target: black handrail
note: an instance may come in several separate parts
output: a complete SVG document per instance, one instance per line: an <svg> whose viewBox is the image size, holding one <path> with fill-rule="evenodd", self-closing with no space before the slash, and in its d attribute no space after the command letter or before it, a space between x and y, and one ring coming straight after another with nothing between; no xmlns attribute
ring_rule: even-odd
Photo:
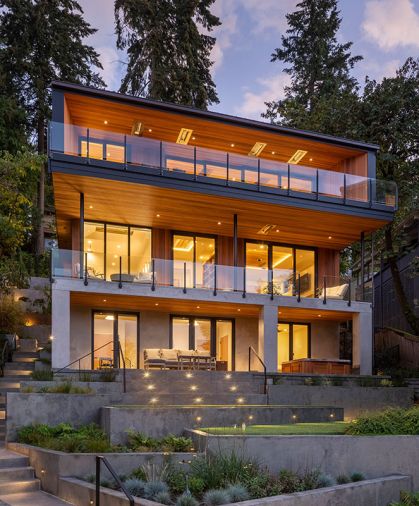
<svg viewBox="0 0 419 506"><path fill-rule="evenodd" d="M249 373L251 370L251 355L253 351L253 353L262 365L264 372L264 389L263 393L266 394L267 392L267 370L266 365L264 362L253 347L254 346L249 346L248 355L248 367Z"/></svg>
<svg viewBox="0 0 419 506"><path fill-rule="evenodd" d="M124 355L119 338L117 342L118 352L118 356L120 356L122 360L123 368L123 392L126 393L126 364Z"/></svg>
<svg viewBox="0 0 419 506"><path fill-rule="evenodd" d="M54 374L57 374L65 370L71 366L72 365L78 362L78 369L79 377L80 379L81 365L81 360L91 355L97 351L109 345L109 344L113 344L115 342L112 340L103 345L80 357L71 362L65 366L54 372ZM72 371L65 371L68 372L74 372Z"/></svg>
<svg viewBox="0 0 419 506"><path fill-rule="evenodd" d="M6 340L4 343L1 353L0 360L0 377L4 377L4 368L7 361L7 358L10 351L9 349L10 347L9 342Z"/></svg>
<svg viewBox="0 0 419 506"><path fill-rule="evenodd" d="M103 456L97 455L96 458L96 488L95 493L96 497L95 506L100 506L100 495L101 481L100 477L101 471L101 463L103 462L112 476L115 481L117 485L125 495L129 501L130 506L134 506L134 499L132 495L128 491L111 465L107 459Z"/></svg>

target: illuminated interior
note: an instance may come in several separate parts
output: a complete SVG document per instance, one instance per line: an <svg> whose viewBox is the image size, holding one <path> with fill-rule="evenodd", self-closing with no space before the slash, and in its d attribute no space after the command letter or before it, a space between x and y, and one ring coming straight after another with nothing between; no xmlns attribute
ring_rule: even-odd
<svg viewBox="0 0 419 506"><path fill-rule="evenodd" d="M216 247L214 238L196 236L192 235L173 235L173 280L175 286L183 286L184 280L184 276L186 273L186 287L201 287L210 288L213 286L214 274L215 252Z"/></svg>
<svg viewBox="0 0 419 506"><path fill-rule="evenodd" d="M295 360L309 357L309 327L307 324L285 323L278 323L277 329L278 341L278 371L282 371L282 364L291 360Z"/></svg>

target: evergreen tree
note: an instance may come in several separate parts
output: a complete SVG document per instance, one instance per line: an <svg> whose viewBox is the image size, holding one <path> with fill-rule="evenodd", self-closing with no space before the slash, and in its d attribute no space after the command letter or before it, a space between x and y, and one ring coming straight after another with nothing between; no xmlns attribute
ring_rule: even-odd
<svg viewBox="0 0 419 506"><path fill-rule="evenodd" d="M281 61L289 66L284 69L291 77L291 85L285 89L285 99L266 103L268 108L265 117L289 126L315 129L333 134L337 129L346 131L348 127L345 120L348 114L356 112L358 103L357 96L357 82L350 74L351 69L363 57L350 55L351 41L343 44L337 42L337 35L341 22L340 14L337 8L337 0L302 0L297 6L297 11L286 15L289 27L285 35L281 37L281 47L277 48L272 55L271 62ZM337 120L341 126L336 127Z"/></svg>
<svg viewBox="0 0 419 506"><path fill-rule="evenodd" d="M51 97L48 88L52 80L56 79L96 86L105 85L99 75L92 70L92 65L101 68L97 53L94 48L83 43L83 39L96 32L84 19L82 8L76 0L0 0L0 67L3 71L5 84L10 90L14 90L19 103L26 111L28 129L36 140L38 153L43 154L46 149L46 123L50 115ZM39 217L44 215L45 171L41 171L39 184L38 201ZM43 251L43 231L40 223L36 250L39 253Z"/></svg>
<svg viewBox="0 0 419 506"><path fill-rule="evenodd" d="M210 8L215 0L156 0L152 2L145 0L115 0L115 12L117 39L117 47L127 51L128 59L127 70L120 87L120 92L171 102L193 106L204 109L213 103L219 102L214 83L210 72L212 64L210 54L216 39L207 34L220 23L219 18L211 13Z"/></svg>

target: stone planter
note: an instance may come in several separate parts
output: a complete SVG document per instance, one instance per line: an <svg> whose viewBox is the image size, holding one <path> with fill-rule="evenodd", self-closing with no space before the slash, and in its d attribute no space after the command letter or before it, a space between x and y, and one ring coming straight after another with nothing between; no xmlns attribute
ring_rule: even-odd
<svg viewBox="0 0 419 506"><path fill-rule="evenodd" d="M28 352L32 353L33 352L37 352L38 347L38 343L37 339L31 338L27 339L19 339L18 343L19 345L19 351L24 352Z"/></svg>

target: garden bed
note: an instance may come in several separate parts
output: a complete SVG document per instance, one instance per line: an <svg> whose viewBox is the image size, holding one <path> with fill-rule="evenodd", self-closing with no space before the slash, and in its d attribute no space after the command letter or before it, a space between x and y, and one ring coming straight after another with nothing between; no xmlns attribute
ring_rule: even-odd
<svg viewBox="0 0 419 506"><path fill-rule="evenodd" d="M250 425L242 427L219 427L201 428L200 430L209 434L216 435L235 435L239 436L250 435L254 436L259 435L265 436L266 435L343 435L349 423L341 422L327 422L325 423L298 423L283 425Z"/></svg>

